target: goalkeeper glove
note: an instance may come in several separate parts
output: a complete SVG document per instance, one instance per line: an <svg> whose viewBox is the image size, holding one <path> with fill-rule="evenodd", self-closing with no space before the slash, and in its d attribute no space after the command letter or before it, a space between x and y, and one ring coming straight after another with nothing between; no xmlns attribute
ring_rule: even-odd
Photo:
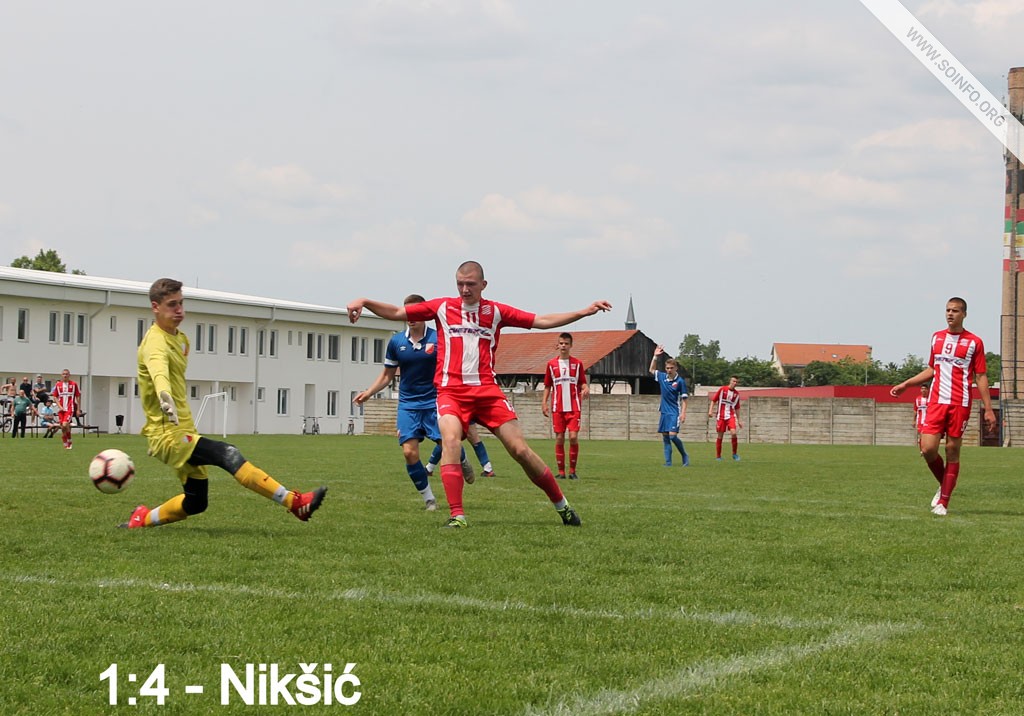
<svg viewBox="0 0 1024 716"><path fill-rule="evenodd" d="M175 405L171 396L167 391L160 391L159 395L160 407L169 420L176 425L179 423Z"/></svg>

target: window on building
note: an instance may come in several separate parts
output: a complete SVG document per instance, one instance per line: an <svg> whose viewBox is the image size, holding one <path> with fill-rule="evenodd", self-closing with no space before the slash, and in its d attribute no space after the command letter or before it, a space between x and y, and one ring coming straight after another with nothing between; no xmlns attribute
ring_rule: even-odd
<svg viewBox="0 0 1024 716"><path fill-rule="evenodd" d="M316 339L316 356L317 360L324 360L324 344L325 334L317 334Z"/></svg>
<svg viewBox="0 0 1024 716"><path fill-rule="evenodd" d="M216 353L216 325L210 324L208 328L207 352L212 354Z"/></svg>
<svg viewBox="0 0 1024 716"><path fill-rule="evenodd" d="M257 387L256 394L256 398L258 402L265 402L266 388L264 387Z"/></svg>
<svg viewBox="0 0 1024 716"><path fill-rule="evenodd" d="M72 328L73 314L69 313L63 313L63 318L62 342L69 345L72 341Z"/></svg>
<svg viewBox="0 0 1024 716"><path fill-rule="evenodd" d="M109 323L111 332L116 332L117 328L117 316L111 314Z"/></svg>
<svg viewBox="0 0 1024 716"><path fill-rule="evenodd" d="M76 314L76 343L79 345L85 345L87 338L87 329L88 323L86 314Z"/></svg>
<svg viewBox="0 0 1024 716"><path fill-rule="evenodd" d="M194 345L192 346L193 352L200 353L204 352L204 341L206 325L198 322L196 328Z"/></svg>
<svg viewBox="0 0 1024 716"><path fill-rule="evenodd" d="M384 339L374 339L373 346L373 362L381 365L384 361Z"/></svg>
<svg viewBox="0 0 1024 716"><path fill-rule="evenodd" d="M328 360L333 361L340 361L340 335L336 334L332 334L328 336Z"/></svg>
<svg viewBox="0 0 1024 716"><path fill-rule="evenodd" d="M227 353L230 355L235 355L235 346L237 327L229 325L227 329Z"/></svg>
<svg viewBox="0 0 1024 716"><path fill-rule="evenodd" d="M368 347L368 340L365 338L360 338L360 363L367 363L368 353L367 355Z"/></svg>
<svg viewBox="0 0 1024 716"><path fill-rule="evenodd" d="M248 356L248 328L242 326L239 330L239 343L238 354L244 356Z"/></svg>
<svg viewBox="0 0 1024 716"><path fill-rule="evenodd" d="M146 330L145 319L137 319L137 345L141 344L145 334Z"/></svg>
<svg viewBox="0 0 1024 716"><path fill-rule="evenodd" d="M263 328L257 331L257 355L261 357L266 356L265 348L266 336L266 332Z"/></svg>
<svg viewBox="0 0 1024 716"><path fill-rule="evenodd" d="M282 388L277 390L277 415L282 416L287 416L289 413L289 389L285 388Z"/></svg>
<svg viewBox="0 0 1024 716"><path fill-rule="evenodd" d="M291 346L293 343L293 337L292 332L290 329L287 334L287 345Z"/></svg>
<svg viewBox="0 0 1024 716"><path fill-rule="evenodd" d="M190 388L190 398L194 400L199 398L199 389L198 385L191 385Z"/></svg>
<svg viewBox="0 0 1024 716"><path fill-rule="evenodd" d="M355 336L351 337L351 362L358 362L359 350L359 338Z"/></svg>
<svg viewBox="0 0 1024 716"><path fill-rule="evenodd" d="M22 341L27 341L29 334L29 309L19 308L18 313L17 340Z"/></svg>
<svg viewBox="0 0 1024 716"><path fill-rule="evenodd" d="M315 347L314 344L314 334L310 332L306 334L306 347L307 359L313 360L314 356Z"/></svg>
<svg viewBox="0 0 1024 716"><path fill-rule="evenodd" d="M269 351L269 357L278 357L278 330L271 330L270 334Z"/></svg>
<svg viewBox="0 0 1024 716"><path fill-rule="evenodd" d="M59 343L59 312L55 311L51 311L49 314L49 324L48 339L50 343Z"/></svg>
<svg viewBox="0 0 1024 716"><path fill-rule="evenodd" d="M327 391L326 414L329 417L338 417L338 407L340 395L339 391Z"/></svg>
<svg viewBox="0 0 1024 716"><path fill-rule="evenodd" d="M228 390L229 396L230 401L234 402L238 400L237 399L236 386L230 386Z"/></svg>
<svg viewBox="0 0 1024 716"><path fill-rule="evenodd" d="M117 393L118 397L127 397L127 383L123 382L118 383Z"/></svg>

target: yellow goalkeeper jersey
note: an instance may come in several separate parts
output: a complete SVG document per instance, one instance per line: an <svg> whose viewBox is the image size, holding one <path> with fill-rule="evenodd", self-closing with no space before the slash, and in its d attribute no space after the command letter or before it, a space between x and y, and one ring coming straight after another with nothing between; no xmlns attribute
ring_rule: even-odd
<svg viewBox="0 0 1024 716"><path fill-rule="evenodd" d="M152 436L172 426L160 408L159 393L166 390L172 397L179 419L179 427L186 432L196 432L187 398L185 377L190 349L190 343L186 334L180 330L172 336L153 323L138 348L138 375L140 398L147 420L141 434Z"/></svg>

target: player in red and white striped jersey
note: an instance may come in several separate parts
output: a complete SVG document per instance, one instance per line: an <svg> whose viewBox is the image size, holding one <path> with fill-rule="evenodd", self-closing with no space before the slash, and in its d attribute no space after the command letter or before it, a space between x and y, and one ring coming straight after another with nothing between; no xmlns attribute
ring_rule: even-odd
<svg viewBox="0 0 1024 716"><path fill-rule="evenodd" d="M545 417L551 417L555 436L555 452L559 479L565 478L565 437L568 430L570 444L569 479L578 479L576 468L579 448L578 437L581 424L581 400L586 399L589 393L584 366L581 360L570 355L573 339L570 333L560 333L557 343L558 356L549 361L545 370L542 412Z"/></svg>
<svg viewBox="0 0 1024 716"><path fill-rule="evenodd" d="M954 296L946 304L947 329L938 331L932 337L929 364L922 372L892 388L890 393L896 397L907 388L932 381L920 441L922 456L940 485L932 502L932 513L942 516L946 514L951 493L955 488L959 473L962 438L970 417L972 381L976 383L984 406L983 418L988 430L995 430L996 422L990 396L984 345L980 338L964 329L963 322L967 314L966 300ZM945 465L939 453L939 446L944 433L946 437Z"/></svg>
<svg viewBox="0 0 1024 716"><path fill-rule="evenodd" d="M736 388L739 382L737 376L732 376L728 385L722 386L713 394L709 398L709 406L708 417L715 416L717 437L716 442L716 460L721 460L722 447L724 434L727 429L731 435L732 460L739 462L737 425L742 429L742 422L739 418L740 395Z"/></svg>
<svg viewBox="0 0 1024 716"><path fill-rule="evenodd" d="M63 445L65 449L72 449L71 421L80 414L81 391L77 383L70 378L70 373L69 369L63 369L60 381L55 382L51 395L58 404L58 419L62 432Z"/></svg>
<svg viewBox="0 0 1024 716"><path fill-rule="evenodd" d="M472 420L490 429L534 483L545 492L566 525L579 526L580 519L563 495L550 469L526 442L514 410L496 380L493 366L501 329L507 326L545 329L558 328L612 307L607 301L596 301L585 308L572 312L538 315L482 298L482 292L487 285L482 267L476 261L466 261L456 271L457 297L441 298L401 307L365 298L357 299L347 306L350 321L356 323L364 308L383 318L398 321L435 320L438 337L437 370L435 376L439 422L442 439L441 476L451 515L446 527L467 527L462 501L463 481L459 458L462 440Z"/></svg>
<svg viewBox="0 0 1024 716"><path fill-rule="evenodd" d="M922 429L927 411L929 387L927 384L921 384L921 395L915 398L915 427L917 434L918 444L920 449Z"/></svg>

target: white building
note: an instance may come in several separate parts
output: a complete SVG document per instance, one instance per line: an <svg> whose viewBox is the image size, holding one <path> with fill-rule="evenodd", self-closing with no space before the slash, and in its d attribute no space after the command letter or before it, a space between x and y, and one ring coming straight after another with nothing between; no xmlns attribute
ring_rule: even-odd
<svg viewBox="0 0 1024 716"><path fill-rule="evenodd" d="M346 433L351 419L355 432L362 432L361 410L351 399L376 379L382 368L387 340L401 325L365 314L355 326L349 324L345 307L331 307L185 287L186 317L181 329L187 332L192 345L187 378L191 408L195 416L203 408L199 431L212 434L227 433L300 433L303 416L318 416L321 433ZM82 389L87 422L111 433L117 430L116 416L124 416L122 431L138 433L145 421L137 391L137 345L154 320L148 297L149 283L0 267L0 379L42 376L50 386L67 367ZM204 397L224 393L221 398L204 401Z"/></svg>

